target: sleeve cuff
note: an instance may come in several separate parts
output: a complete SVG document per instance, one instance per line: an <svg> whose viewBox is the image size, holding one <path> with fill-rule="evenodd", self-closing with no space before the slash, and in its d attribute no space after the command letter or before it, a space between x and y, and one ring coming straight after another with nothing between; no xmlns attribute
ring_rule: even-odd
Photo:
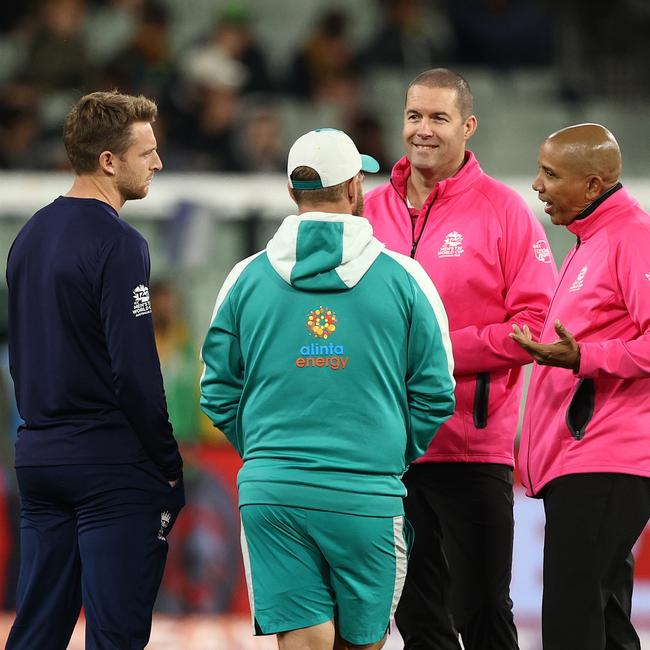
<svg viewBox="0 0 650 650"><path fill-rule="evenodd" d="M593 377L597 370L594 362L593 355L590 350L590 345L582 343L579 344L580 356L580 362L578 370L573 372L580 378L586 378Z"/></svg>

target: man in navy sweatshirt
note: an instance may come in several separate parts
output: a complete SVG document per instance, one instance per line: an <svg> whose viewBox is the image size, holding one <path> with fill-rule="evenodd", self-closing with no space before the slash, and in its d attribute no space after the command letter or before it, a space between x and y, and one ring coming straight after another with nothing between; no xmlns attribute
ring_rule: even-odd
<svg viewBox="0 0 650 650"><path fill-rule="evenodd" d="M70 191L36 213L21 230L11 248L8 260L10 368L22 423L18 430L15 464L21 497L21 561L16 603L16 617L6 649L66 649L83 602L86 618L86 649L140 649L148 643L153 605L162 577L167 551L166 537L184 503L182 462L168 417L158 356L155 346L148 287L150 264L146 240L118 216L125 201L146 197L153 175L162 168L152 125L157 115L156 105L148 99L111 92L96 92L81 98L66 117L63 140L76 177Z"/></svg>

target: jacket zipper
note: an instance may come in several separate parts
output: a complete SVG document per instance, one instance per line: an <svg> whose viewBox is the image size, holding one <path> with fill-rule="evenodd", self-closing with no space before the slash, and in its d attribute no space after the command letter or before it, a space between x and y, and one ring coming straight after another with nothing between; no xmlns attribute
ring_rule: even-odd
<svg viewBox="0 0 650 650"><path fill-rule="evenodd" d="M581 245L581 240L578 235L576 238L576 244L569 262L564 266L564 270L561 277L558 280L549 306L553 303L558 290L565 276L574 257ZM535 496L536 494L533 489L533 481L531 477L530 463L531 453L532 436L529 435L528 440L527 467L528 480L530 485L531 495ZM548 310L543 324L542 331L545 330L550 310Z"/></svg>
<svg viewBox="0 0 650 650"><path fill-rule="evenodd" d="M396 193L402 201L405 207L409 221L410 221L412 234L412 244L410 256L414 259L417 246L417 242L415 240L415 222L412 217L409 209L407 200L402 196L395 186L395 185L391 177L390 181L393 188Z"/></svg>
<svg viewBox="0 0 650 650"><path fill-rule="evenodd" d="M390 182L397 195L402 199L409 219L411 223L412 235L412 244L410 256L411 258L415 259L416 250L424 232L434 200L432 200L426 212L420 234L416 240L415 233L415 222L417 221L412 219L407 200L403 197L397 189L392 179L391 178Z"/></svg>
<svg viewBox="0 0 650 650"><path fill-rule="evenodd" d="M411 252L411 257L415 259L416 250L419 243L424 233L428 220L431 210L435 201L435 199L430 202L430 203L427 209L419 236L415 240L415 223L412 219L412 230L413 242ZM410 211L409 216L410 218Z"/></svg>

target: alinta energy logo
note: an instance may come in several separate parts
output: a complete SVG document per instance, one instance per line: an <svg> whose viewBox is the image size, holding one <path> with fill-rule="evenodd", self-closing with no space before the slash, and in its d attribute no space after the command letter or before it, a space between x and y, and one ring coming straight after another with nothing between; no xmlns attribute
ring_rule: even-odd
<svg viewBox="0 0 650 650"><path fill-rule="evenodd" d="M338 323L336 313L328 307L320 306L309 312L305 326L311 336L315 337L319 341L304 345L299 348L299 355L294 362L298 368L314 367L319 368L327 367L335 371L346 368L349 358L345 354L344 344L324 343L337 331Z"/></svg>

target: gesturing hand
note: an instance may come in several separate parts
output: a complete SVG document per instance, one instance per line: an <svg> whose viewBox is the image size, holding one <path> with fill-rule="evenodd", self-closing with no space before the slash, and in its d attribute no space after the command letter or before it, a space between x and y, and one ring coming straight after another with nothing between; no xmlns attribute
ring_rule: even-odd
<svg viewBox="0 0 650 650"><path fill-rule="evenodd" d="M552 344L543 344L533 341L532 335L527 325L520 329L518 325L513 324L513 332L508 335L527 352L539 364L571 369L577 372L580 364L580 349L573 335L562 325L560 321L556 319L554 327L560 339Z"/></svg>

